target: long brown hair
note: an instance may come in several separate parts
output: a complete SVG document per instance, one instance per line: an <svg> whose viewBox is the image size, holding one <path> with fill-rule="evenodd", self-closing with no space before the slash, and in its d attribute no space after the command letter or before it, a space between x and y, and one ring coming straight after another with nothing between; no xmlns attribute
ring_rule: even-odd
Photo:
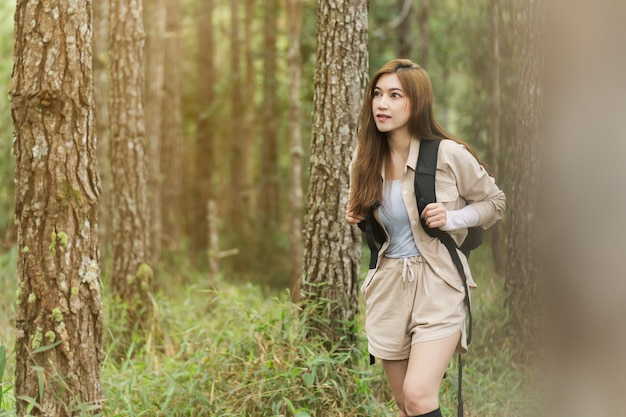
<svg viewBox="0 0 626 417"><path fill-rule="evenodd" d="M350 201L350 209L359 214L365 214L380 203L382 192L382 182L381 172L383 167L390 168L390 151L386 133L380 132L375 125L372 104L374 90L378 81L383 74L396 74L409 100L411 109L408 127L410 135L421 140L448 139L461 143L476 157L475 152L465 143L455 138L443 129L435 120L433 114L433 96L432 85L429 75L421 66L407 59L395 59L386 64L374 74L365 93L359 119L357 154L352 167Z"/></svg>

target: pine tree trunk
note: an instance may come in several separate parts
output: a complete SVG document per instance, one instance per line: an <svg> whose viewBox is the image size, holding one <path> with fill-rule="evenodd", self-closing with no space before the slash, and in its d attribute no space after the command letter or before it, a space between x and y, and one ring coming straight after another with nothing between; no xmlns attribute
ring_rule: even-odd
<svg viewBox="0 0 626 417"><path fill-rule="evenodd" d="M291 298L293 302L297 302L299 298L303 251L302 232L303 199L302 180L302 165L303 155L301 121L301 94L302 60L300 50L300 40L303 16L303 0L287 0L287 15L289 44L288 53L289 95L288 126L290 142L290 149L291 163L290 168L289 217L290 222L289 233L291 268Z"/></svg>
<svg viewBox="0 0 626 417"><path fill-rule="evenodd" d="M343 2L318 0L317 56L315 82L313 127L308 200L308 213L305 220L305 240L302 294L307 305L311 310L309 327L323 335L330 344L350 343L354 337L354 331L346 324L355 319L358 309L357 295L359 279L360 233L357 228L349 226L344 219L348 197L349 179L348 168L354 148L357 126L357 120L368 71L367 39L368 21L366 0Z"/></svg>
<svg viewBox="0 0 626 417"><path fill-rule="evenodd" d="M135 324L144 329L151 317L152 309L150 291L153 271L149 265L149 209L147 203L147 175L145 122L143 109L144 57L144 42L142 0L110 0L110 29L111 93L110 124L111 128L111 167L113 183L113 268L111 280L112 293L127 303L128 312L131 330Z"/></svg>
<svg viewBox="0 0 626 417"><path fill-rule="evenodd" d="M98 244L98 206L101 187L97 164L93 91L91 2L78 0L49 2L19 0L16 5L14 63L11 90L11 111L16 134L14 143L16 196L15 209L19 249L18 266L19 291L17 296L15 393L17 415L71 416L88 406L93 414L102 412L103 391L100 379L100 365L103 359L100 260ZM38 405L28 413L29 398Z"/></svg>
<svg viewBox="0 0 626 417"><path fill-rule="evenodd" d="M491 0L492 40L492 57L491 68L492 72L491 111L490 155L492 172L495 178L499 178L500 171L499 166L501 158L500 122L501 114L501 78L500 33L499 22L501 17L499 0ZM498 222L490 230L492 253L495 268L498 273L504 272L506 263L504 238L502 234L503 223Z"/></svg>
<svg viewBox="0 0 626 417"><path fill-rule="evenodd" d="M163 108L164 88L164 75L165 55L163 45L166 28L166 0L150 0L144 3L144 18L146 33L145 58L145 113L146 139L148 204L150 212L149 233L150 252L151 256L150 263L154 265L160 260L162 233L163 235L161 196L162 178L160 155L161 137L161 124Z"/></svg>
<svg viewBox="0 0 626 417"><path fill-rule="evenodd" d="M99 169L103 190L111 190L111 178L109 166L109 115L108 111L109 101L108 35L109 0L98 0L93 5L94 39L93 44L94 58L94 99L96 110L96 135L98 139L97 149L98 153ZM101 242L111 242L111 226L112 218L108 215L111 211L110 192L104 192L100 199L99 207L99 238ZM110 247L103 245L103 258L110 257Z"/></svg>
<svg viewBox="0 0 626 417"><path fill-rule="evenodd" d="M163 46L165 50L165 60L164 77L165 93L162 104L162 135L160 152L162 177L162 210L163 250L173 250L179 247L182 235L182 192L183 188L182 173L182 125L181 102L181 58L182 42L181 19L181 5L180 0L166 0L166 32Z"/></svg>
<svg viewBox="0 0 626 417"><path fill-rule="evenodd" d="M214 84L216 79L214 59L215 49L213 17L215 7L214 0L200 0L197 4L197 15L202 17L197 24L197 42L199 46L197 57L197 94L196 98L198 109L195 158L196 178L193 185L194 205L194 219L193 224L190 228L190 237L194 249L207 248L213 231L209 230L208 221L210 217L208 211L209 201L216 196L213 187L213 177L215 129L215 103Z"/></svg>
<svg viewBox="0 0 626 417"><path fill-rule="evenodd" d="M264 42L263 54L264 58L262 137L259 206L261 215L265 221L258 223L264 226L263 235L277 229L278 215L278 122L279 110L277 92L277 47L276 43L277 21L277 16L279 5L277 0L265 0L265 11L263 32Z"/></svg>
<svg viewBox="0 0 626 417"><path fill-rule="evenodd" d="M412 48L413 44L412 23L412 0L397 0L397 8L402 18L402 19L397 29L398 37L398 58L403 58L412 59Z"/></svg>
<svg viewBox="0 0 626 417"><path fill-rule="evenodd" d="M429 58L430 30L429 26L430 6L430 0L419 0L419 5L417 15L419 31L419 36L417 44L418 53L417 58L419 64L428 70Z"/></svg>
<svg viewBox="0 0 626 417"><path fill-rule="evenodd" d="M535 252L536 224L538 212L538 201L540 166L539 150L541 129L543 114L543 56L539 49L541 34L540 2L529 0L525 12L520 90L517 117L517 129L514 180L515 187L509 203L510 215L505 291L506 295L506 303L510 310L511 316L520 323L534 324L532 320L528 320L536 310L534 303L537 299L537 261Z"/></svg>

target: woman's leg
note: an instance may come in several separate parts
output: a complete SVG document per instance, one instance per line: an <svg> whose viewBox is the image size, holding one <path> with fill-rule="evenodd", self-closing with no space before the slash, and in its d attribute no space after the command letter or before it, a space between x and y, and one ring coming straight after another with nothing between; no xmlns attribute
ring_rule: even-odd
<svg viewBox="0 0 626 417"><path fill-rule="evenodd" d="M403 387L409 360L382 360L383 366L388 381L390 385L397 405L400 412L400 417L407 417L404 405L404 392Z"/></svg>
<svg viewBox="0 0 626 417"><path fill-rule="evenodd" d="M401 397L403 402L405 412L407 416L417 416L428 413L439 408L439 390L442 379L458 344L460 337L460 331L443 339L417 343L412 345L409 359L405 370L405 374Z"/></svg>

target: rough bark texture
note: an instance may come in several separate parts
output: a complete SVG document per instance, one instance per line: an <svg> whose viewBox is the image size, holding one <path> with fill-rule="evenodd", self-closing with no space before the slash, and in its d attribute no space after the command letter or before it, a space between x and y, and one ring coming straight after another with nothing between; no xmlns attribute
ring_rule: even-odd
<svg viewBox="0 0 626 417"><path fill-rule="evenodd" d="M514 319L518 319L520 323L530 323L529 318L535 310L537 283L537 266L535 250L540 170L540 160L539 156L540 138L543 116L543 57L541 49L541 24L540 2L536 0L529 0L527 4L524 28L520 90L517 117L516 156L515 160L514 187L510 204L510 224L505 288L507 304Z"/></svg>
<svg viewBox="0 0 626 417"><path fill-rule="evenodd" d="M111 287L113 294L128 303L129 318L131 326L149 320L151 308L149 291L152 279L152 271L148 264L149 260L149 209L147 203L147 180L145 123L142 103L143 97L144 68L143 55L144 42L142 0L110 0L110 29L111 93L110 124L111 128L111 158L113 210L113 269L111 279Z"/></svg>
<svg viewBox="0 0 626 417"><path fill-rule="evenodd" d="M318 4L317 57L315 81L313 126L308 203L308 213L305 220L305 240L302 294L312 309L310 327L317 330L326 337L329 343L344 343L352 339L352 330L347 323L354 319L358 310L357 296L359 279L360 234L357 228L349 226L344 219L349 187L349 166L356 138L357 119L366 82L368 65L367 44L367 0L338 1L320 0Z"/></svg>
<svg viewBox="0 0 626 417"><path fill-rule="evenodd" d="M287 0L287 14L289 45L288 50L289 96L288 124L290 153L291 158L289 204L290 221L289 234L291 266L291 297L294 302L298 301L300 289L300 278L302 267L303 246L302 241L303 192L302 185L302 164L303 156L301 122L301 97L302 60L300 49L300 40L303 16L303 0Z"/></svg>
<svg viewBox="0 0 626 417"><path fill-rule="evenodd" d="M38 405L29 414L60 417L78 414L82 407L91 406L94 413L102 411L103 390L100 380L100 367L103 357L101 292L97 221L100 181L97 166L93 91L91 2L78 0L40 1L20 1L16 3L14 65L10 92L12 115L16 134L14 143L16 194L15 210L19 249L18 266L19 291L17 295L15 396L17 416L27 415L28 402L23 398L32 398ZM44 393L38 389L41 381Z"/></svg>
<svg viewBox="0 0 626 417"><path fill-rule="evenodd" d="M162 192L163 250L174 250L178 248L181 240L182 230L182 192L183 188L182 177L182 125L181 102L181 76L180 61L182 54L181 17L181 5L180 0L166 0L166 31L163 46L165 50L165 64L164 75L165 95L163 99L161 152Z"/></svg>
<svg viewBox="0 0 626 417"><path fill-rule="evenodd" d="M148 204L150 212L150 220L149 224L151 264L156 264L160 258L161 249L162 223L161 190L163 181L162 176L160 156L161 136L161 124L163 108L164 88L164 67L165 57L163 45L166 23L166 0L150 0L144 3L144 18L146 34L145 57L145 126L147 161L147 170Z"/></svg>

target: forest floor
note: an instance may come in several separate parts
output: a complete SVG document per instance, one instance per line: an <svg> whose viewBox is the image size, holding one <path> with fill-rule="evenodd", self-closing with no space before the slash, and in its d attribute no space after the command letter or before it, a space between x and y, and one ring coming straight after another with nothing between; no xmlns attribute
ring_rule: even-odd
<svg viewBox="0 0 626 417"><path fill-rule="evenodd" d="M251 284L230 284L223 278L210 281L202 271L189 271L169 281L170 285L156 296L156 315L151 331L123 343L118 336L123 331L121 324L112 318L118 306L104 294L105 345L106 356L102 368L102 380L106 395L104 416L292 416L296 417L365 416L398 416L380 365L369 366L360 316L356 343L349 349L328 349L324 340L306 337L303 328L303 312L290 302L288 292L267 289ZM511 340L507 315L502 306L502 279L494 273L489 262L489 251L481 248L472 260L474 276L480 287L473 295L474 339L464 360L463 389L465 416L498 417L522 417L534 414L529 406L538 393L534 368L519 361L519 344ZM0 254L0 416L14 417L13 375L15 362L13 353L16 281L16 251ZM456 416L457 371L455 359L451 364L441 389L442 412L445 417Z"/></svg>

